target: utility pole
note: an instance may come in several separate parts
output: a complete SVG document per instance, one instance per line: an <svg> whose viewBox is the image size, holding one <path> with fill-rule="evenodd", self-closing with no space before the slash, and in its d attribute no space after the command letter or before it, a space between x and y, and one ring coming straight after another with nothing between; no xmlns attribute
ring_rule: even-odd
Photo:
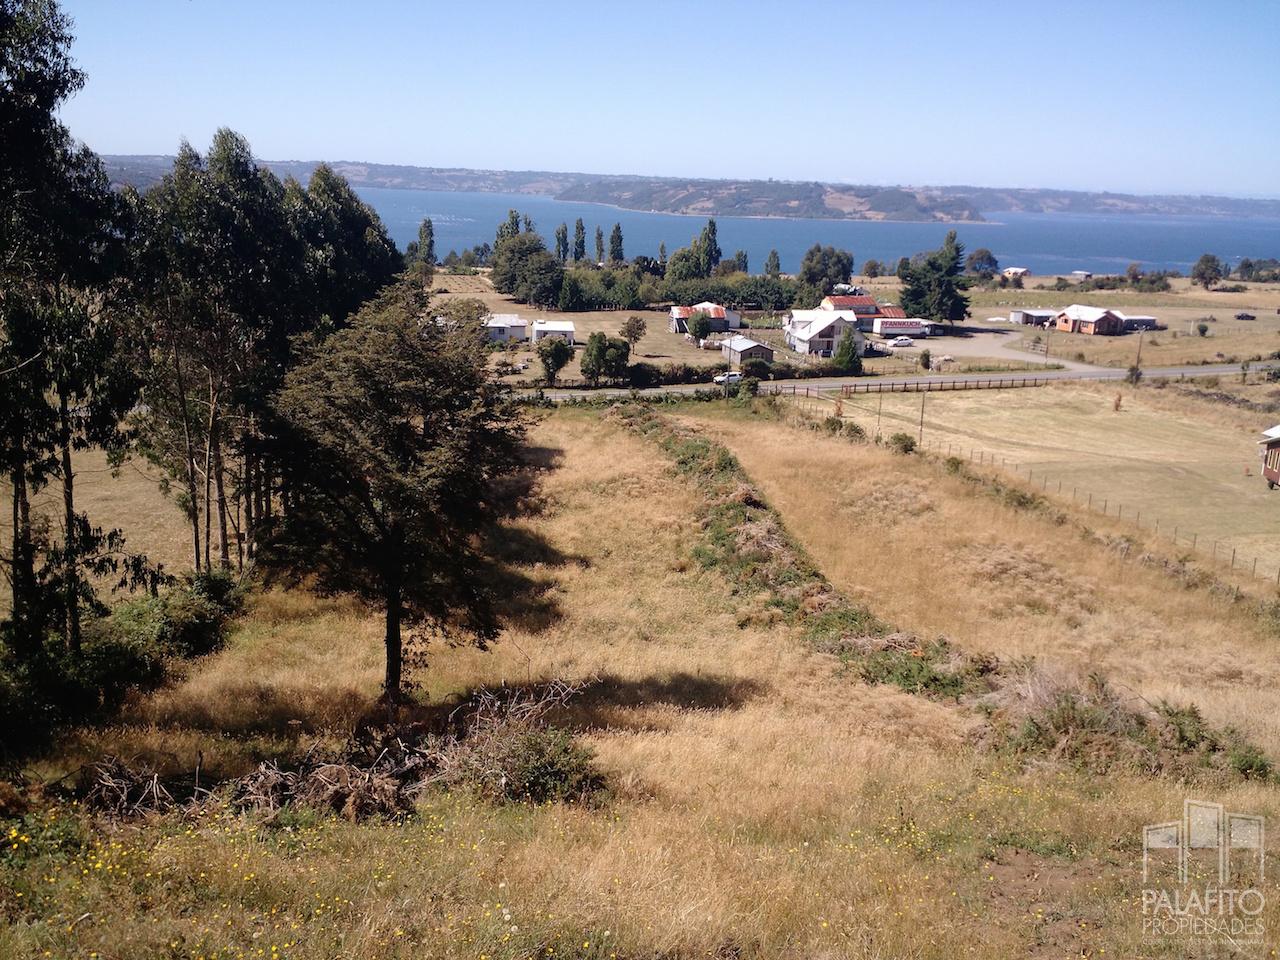
<svg viewBox="0 0 1280 960"><path fill-rule="evenodd" d="M1141 353L1142 346L1145 329L1139 331L1139 335L1135 360L1135 368L1140 369Z"/></svg>
<svg viewBox="0 0 1280 960"><path fill-rule="evenodd" d="M927 388L921 391L922 395L920 416L918 438L918 443L922 443L925 405L925 400L928 391Z"/></svg>
<svg viewBox="0 0 1280 960"><path fill-rule="evenodd" d="M877 418L875 435L878 442L880 435L881 415L883 404L883 391L882 389L878 391L878 399Z"/></svg>

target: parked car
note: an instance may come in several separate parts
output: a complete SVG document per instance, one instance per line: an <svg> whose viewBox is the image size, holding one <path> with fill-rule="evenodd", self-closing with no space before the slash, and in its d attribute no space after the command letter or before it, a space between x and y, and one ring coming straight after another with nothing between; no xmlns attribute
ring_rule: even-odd
<svg viewBox="0 0 1280 960"><path fill-rule="evenodd" d="M914 342L912 338L907 336L897 336L890 343L890 347L910 347L914 345Z"/></svg>
<svg viewBox="0 0 1280 960"><path fill-rule="evenodd" d="M739 383L743 378L743 374L736 371L730 371L717 375L713 378L715 383L719 385L731 385Z"/></svg>
<svg viewBox="0 0 1280 960"><path fill-rule="evenodd" d="M1256 316L1246 312L1236 313L1234 319L1241 321L1252 321L1256 320Z"/></svg>

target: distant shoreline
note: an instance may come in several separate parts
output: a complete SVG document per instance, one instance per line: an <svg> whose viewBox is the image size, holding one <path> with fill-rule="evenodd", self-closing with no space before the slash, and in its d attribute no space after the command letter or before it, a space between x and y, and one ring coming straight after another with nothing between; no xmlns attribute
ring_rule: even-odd
<svg viewBox="0 0 1280 960"><path fill-rule="evenodd" d="M890 186L794 181L657 177L425 167L339 160L327 162L354 185L403 190L490 193L537 196L568 203L587 203L635 212L695 217L716 216L749 219L946 224L984 223L987 211L1053 215L1204 217L1223 219L1280 219L1280 199L1197 195L1143 195L1068 190L955 186ZM103 155L103 159L113 183L131 183L143 189L156 181L171 167L174 158L161 155ZM321 161L258 161L279 175L306 179ZM862 216L833 215L843 207L851 207ZM688 212L688 207L712 207L708 212Z"/></svg>

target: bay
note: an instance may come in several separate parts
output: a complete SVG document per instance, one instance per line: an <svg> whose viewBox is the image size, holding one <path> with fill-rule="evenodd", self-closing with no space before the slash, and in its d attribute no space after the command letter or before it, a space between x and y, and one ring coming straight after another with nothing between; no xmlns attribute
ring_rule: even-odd
<svg viewBox="0 0 1280 960"><path fill-rule="evenodd" d="M805 251L816 242L853 251L858 268L869 257L894 265L899 257L938 247L949 229L955 229L968 250L989 247L1003 266L1022 266L1039 275L1085 270L1097 273L1121 273L1131 261L1149 269L1175 269L1186 273L1202 253L1211 252L1236 263L1241 257L1280 257L1280 220L1138 215L992 212L984 214L990 222L947 224L775 218L717 217L719 243L727 257L740 248L748 253L750 269L759 272L771 248L779 251L783 271L796 271ZM567 202L535 195L430 191L357 186L358 195L376 209L400 248L415 237L422 218L432 218L438 256L493 241L496 228L512 207L530 216L550 246L556 225L566 222L571 230L580 216L586 225L588 257L593 257L595 227L603 228L606 239L615 221L623 227L625 254L657 256L660 243L665 243L669 253L688 243L703 227L707 217L625 210L598 204Z"/></svg>

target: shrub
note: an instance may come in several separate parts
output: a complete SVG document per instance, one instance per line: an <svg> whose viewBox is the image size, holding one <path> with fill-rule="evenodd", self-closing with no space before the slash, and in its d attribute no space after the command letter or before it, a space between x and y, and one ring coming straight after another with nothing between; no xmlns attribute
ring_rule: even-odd
<svg viewBox="0 0 1280 960"><path fill-rule="evenodd" d="M505 736L493 736L460 754L460 779L470 784L485 798L493 801L522 802L541 804L551 802L584 802L604 789L604 778L595 767L592 753L561 728L515 730Z"/></svg>
<svg viewBox="0 0 1280 960"><path fill-rule="evenodd" d="M792 379L796 378L797 367L795 365L785 361L775 361L770 368L770 375L773 380Z"/></svg>
<svg viewBox="0 0 1280 960"><path fill-rule="evenodd" d="M745 377L761 380L769 379L771 372L770 364L765 360L757 358L753 358L748 360L742 364L741 371Z"/></svg>
<svg viewBox="0 0 1280 960"><path fill-rule="evenodd" d="M923 349L919 356L919 363L921 368L925 370L931 370L931 352L927 349Z"/></svg>
<svg viewBox="0 0 1280 960"><path fill-rule="evenodd" d="M1197 334L1201 337L1206 337L1209 329L1208 322L1200 321L1196 326Z"/></svg>
<svg viewBox="0 0 1280 960"><path fill-rule="evenodd" d="M909 434L904 432L898 432L893 434L887 439L890 446L896 453L903 454L910 454L915 452L917 444L916 438Z"/></svg>
<svg viewBox="0 0 1280 960"><path fill-rule="evenodd" d="M758 394L760 381L754 377L748 376L739 382L735 395L740 399L748 400Z"/></svg>

